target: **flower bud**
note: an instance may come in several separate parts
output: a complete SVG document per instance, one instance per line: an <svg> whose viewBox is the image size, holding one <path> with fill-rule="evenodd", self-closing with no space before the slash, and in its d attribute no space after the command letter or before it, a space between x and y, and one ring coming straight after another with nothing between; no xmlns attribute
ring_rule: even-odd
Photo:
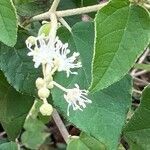
<svg viewBox="0 0 150 150"><path fill-rule="evenodd" d="M52 89L54 86L52 82L50 82L47 87L48 89Z"/></svg>
<svg viewBox="0 0 150 150"><path fill-rule="evenodd" d="M44 87L45 83L44 79L40 78L37 78L36 83L37 90L38 89L40 89Z"/></svg>
<svg viewBox="0 0 150 150"><path fill-rule="evenodd" d="M48 36L51 28L51 23L45 23L44 26L43 24L39 30L38 35L40 35L45 34L43 35Z"/></svg>
<svg viewBox="0 0 150 150"><path fill-rule="evenodd" d="M26 41L26 42L32 44L30 45L34 45L36 41L36 38L33 36L29 36Z"/></svg>
<svg viewBox="0 0 150 150"><path fill-rule="evenodd" d="M49 97L50 93L50 91L46 88L44 87L38 90L38 95L41 99L45 99Z"/></svg>
<svg viewBox="0 0 150 150"><path fill-rule="evenodd" d="M49 75L47 75L45 79L48 84L49 82L53 81L53 78L51 74Z"/></svg>
<svg viewBox="0 0 150 150"><path fill-rule="evenodd" d="M51 106L49 103L45 103L41 105L40 110L41 114L44 116L50 116L52 114L53 110L52 104Z"/></svg>

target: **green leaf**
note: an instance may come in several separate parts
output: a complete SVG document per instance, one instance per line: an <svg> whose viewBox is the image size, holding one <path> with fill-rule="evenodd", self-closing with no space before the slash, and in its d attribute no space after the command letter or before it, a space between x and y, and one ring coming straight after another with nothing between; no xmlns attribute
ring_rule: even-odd
<svg viewBox="0 0 150 150"><path fill-rule="evenodd" d="M43 13L49 10L49 9L51 2L50 0L22 0L24 1L19 0L15 0L16 2L15 1L17 12L20 16L29 17L31 17L37 15L41 13Z"/></svg>
<svg viewBox="0 0 150 150"><path fill-rule="evenodd" d="M15 9L11 1L9 0L1 0L0 3L0 41L1 41L7 45L10 46L14 46L16 42L17 38L17 21Z"/></svg>
<svg viewBox="0 0 150 150"><path fill-rule="evenodd" d="M87 144L85 144L77 137L75 138L69 141L71 142L68 143L67 150L82 150L80 149L85 150L89 150L89 148L85 145Z"/></svg>
<svg viewBox="0 0 150 150"><path fill-rule="evenodd" d="M27 53L30 51L26 48L25 41L29 36L30 36L28 32L23 29L19 29L18 34L18 39L17 43L14 48L8 47L6 45L2 44L0 44L0 67L1 69L4 73L7 78L8 82L18 91L20 91L31 95L35 94L36 90L35 83L35 79L36 81L37 77L41 76L41 68L37 69L34 68L34 64L31 57L27 56Z"/></svg>
<svg viewBox="0 0 150 150"><path fill-rule="evenodd" d="M13 0L13 1L16 5L19 4L23 4L31 2L35 2L37 0Z"/></svg>
<svg viewBox="0 0 150 150"><path fill-rule="evenodd" d="M124 136L128 143L129 143L130 149L135 150L149 150L150 148L150 117L149 119L150 113L150 86L148 86L143 92L142 94L141 103L139 107L136 111L132 118L131 119L126 126L124 130Z"/></svg>
<svg viewBox="0 0 150 150"><path fill-rule="evenodd" d="M95 45L93 63L93 68L92 70L93 76L90 90L94 92L107 87L116 82L120 80L130 69L134 64L139 55L143 52L144 49L148 44L150 40L150 20L148 12L143 8L139 6L135 5L130 5L126 0L122 1L118 1L114 2L111 2L106 6L99 11L96 17L95 22L95 31L96 29L95 38Z"/></svg>
<svg viewBox="0 0 150 150"><path fill-rule="evenodd" d="M105 150L105 145L101 143L99 142L101 141L99 141L91 136L90 136L85 133L81 132L80 136L80 140L87 145L87 147L91 149L92 150Z"/></svg>
<svg viewBox="0 0 150 150"><path fill-rule="evenodd" d="M8 139L4 138L0 139L0 145L8 142Z"/></svg>
<svg viewBox="0 0 150 150"><path fill-rule="evenodd" d="M81 132L80 137L71 137L71 139L68 143L67 150L106 150L104 145L94 138L85 134L86 133L82 133Z"/></svg>
<svg viewBox="0 0 150 150"><path fill-rule="evenodd" d="M0 144L0 150L17 150L18 148L17 149L17 144L14 142L10 142L6 143Z"/></svg>
<svg viewBox="0 0 150 150"><path fill-rule="evenodd" d="M135 64L134 68L139 69L150 71L150 64Z"/></svg>
<svg viewBox="0 0 150 150"><path fill-rule="evenodd" d="M7 82L2 73L0 71L0 111L0 121L7 134L11 140L15 140L16 136L17 137L21 130L25 119L28 112L33 102L33 98L26 95L23 95L15 91L15 89L10 86Z"/></svg>
<svg viewBox="0 0 150 150"><path fill-rule="evenodd" d="M81 23L77 23L72 29L72 33L73 31L72 37L75 45L75 49L76 47L77 51L79 51L82 64L85 73L86 79L90 86L91 78L91 62L93 54L94 37L94 26L93 22L83 23L85 22L79 22Z"/></svg>
<svg viewBox="0 0 150 150"><path fill-rule="evenodd" d="M47 129L48 130L44 124L40 121L37 119L35 119L29 118L27 122L25 123L25 127L24 125L26 131L22 134L21 138L22 142L27 148L34 149L38 149L41 145L42 144L43 144L45 140L49 135L48 131L46 134L45 130Z"/></svg>
<svg viewBox="0 0 150 150"><path fill-rule="evenodd" d="M38 119L38 117L39 109L42 103L41 102L36 100L33 105L27 118L24 125L25 132L22 134L21 139L23 144L28 148L33 149L37 149L43 144L45 140L49 135L49 133L45 131L47 130L48 132L48 128L44 125L44 123ZM36 132L36 137L35 135Z"/></svg>
<svg viewBox="0 0 150 150"><path fill-rule="evenodd" d="M131 103L131 97L130 93L131 87L131 80L129 77L125 77L124 79L108 88L102 91L100 91L94 94L89 94L88 98L92 100L92 104L87 104L87 108L85 108L83 112L81 111L72 111L72 108L70 108L70 117L67 116L67 103L64 98L64 93L60 90L55 87L52 91L53 103L69 121L79 128L83 131L91 135L105 144L108 150L115 150L118 144L122 128L125 122L127 112L129 107ZM78 70L78 75L72 75L67 79L65 73L57 73L54 79L56 82L62 85L67 88L73 88L75 83L79 84L82 89L87 89L89 85L90 77L90 67L89 63L84 62L91 62L92 58L91 56L92 52L92 44L93 46L92 39L94 27L93 29L93 23L89 22L90 23L85 23L81 22L76 24L72 29L73 39L69 39L70 50L74 51L77 49L81 54L81 60L83 64L82 68ZM72 41L74 38L74 42Z"/></svg>

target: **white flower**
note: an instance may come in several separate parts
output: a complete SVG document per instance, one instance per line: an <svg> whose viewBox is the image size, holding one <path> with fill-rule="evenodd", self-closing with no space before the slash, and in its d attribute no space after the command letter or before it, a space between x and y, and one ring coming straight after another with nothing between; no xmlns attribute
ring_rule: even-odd
<svg viewBox="0 0 150 150"><path fill-rule="evenodd" d="M68 102L67 114L69 117L69 110L72 105L74 111L75 110L79 110L83 111L83 108L86 108L86 104L84 103L92 103L92 101L86 97L88 95L88 91L84 90L80 90L79 86L76 84L75 83L75 88L71 89L68 89L66 94L64 94L64 97L67 102Z"/></svg>
<svg viewBox="0 0 150 150"><path fill-rule="evenodd" d="M37 37L29 37L26 41L27 48L31 51L28 54L28 56L33 56L34 67L37 68L42 64L47 64L50 71L54 68L57 68L57 71L64 71L68 74L67 75L68 78L70 74L76 74L78 73L71 70L73 69L82 67L81 62L78 62L77 59L79 57L79 53L75 52L74 52L72 56L68 55L70 54L70 50L68 48L68 43L63 44L59 39L57 36L53 41L51 37L46 37L43 35L41 35Z"/></svg>
<svg viewBox="0 0 150 150"><path fill-rule="evenodd" d="M71 69L78 68L82 67L81 62L77 62L77 58L78 58L80 54L76 52L74 52L72 56L68 57L66 56L69 55L70 51L68 48L68 43L62 44L62 45L63 46L59 47L61 45L60 42L59 40L56 44L57 50L56 48L56 53L55 64L57 65L58 69L58 71L66 71L67 75L68 78L70 74L77 74L77 72L72 72ZM58 42L58 46L57 44Z"/></svg>
<svg viewBox="0 0 150 150"><path fill-rule="evenodd" d="M54 43L51 39L50 37L49 39L42 35L35 38L35 43L31 43L29 39L26 40L26 44L28 48L31 51L28 54L28 56L33 56L33 62L35 62L34 67L37 68L41 65L39 64L48 64L52 69L53 65L53 59L55 51L54 44Z"/></svg>

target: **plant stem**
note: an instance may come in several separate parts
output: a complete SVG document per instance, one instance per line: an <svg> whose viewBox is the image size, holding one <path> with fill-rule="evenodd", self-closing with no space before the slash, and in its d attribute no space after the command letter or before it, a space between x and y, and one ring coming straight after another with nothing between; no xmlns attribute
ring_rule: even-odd
<svg viewBox="0 0 150 150"><path fill-rule="evenodd" d="M136 77L133 77L134 80L139 83L145 86L146 86L150 83L147 81L143 80Z"/></svg>
<svg viewBox="0 0 150 150"><path fill-rule="evenodd" d="M58 113L56 109L54 109L52 115L53 118L62 136L66 143L67 143L70 136L65 126Z"/></svg>
<svg viewBox="0 0 150 150"><path fill-rule="evenodd" d="M144 61L148 54L149 54L150 50L148 47L143 54L142 54L137 63L140 64ZM139 69L133 69L131 72L131 76L135 76L134 75L137 71Z"/></svg>
<svg viewBox="0 0 150 150"><path fill-rule="evenodd" d="M145 8L150 9L150 4L146 4L145 2L144 7L147 7Z"/></svg>
<svg viewBox="0 0 150 150"><path fill-rule="evenodd" d="M67 89L62 86L54 81L52 81L53 85L54 85L58 88L65 92L67 92Z"/></svg>
<svg viewBox="0 0 150 150"><path fill-rule="evenodd" d="M54 1L49 11L50 12L55 12L59 4L60 0L54 0Z"/></svg>
<svg viewBox="0 0 150 150"><path fill-rule="evenodd" d="M60 23L64 26L71 32L71 28L67 22L62 18L59 18Z"/></svg>
<svg viewBox="0 0 150 150"><path fill-rule="evenodd" d="M101 3L103 4L99 4L91 6L83 7L81 8L71 9L59 11L56 12L56 15L59 17L63 17L77 15L86 13L95 12L102 8L103 7L107 5L107 3Z"/></svg>
<svg viewBox="0 0 150 150"><path fill-rule="evenodd" d="M140 91L136 89L133 88L133 92L137 93L138 94L142 95L142 91Z"/></svg>
<svg viewBox="0 0 150 150"><path fill-rule="evenodd" d="M95 12L102 8L108 4L108 2L104 2L106 3L103 3L91 6L83 7L82 8L70 9L66 10L58 11L55 12L57 17L60 17L58 18L63 17L77 15L86 13ZM42 20L49 19L49 17L51 13L50 11L43 13L33 17L32 20L33 21L38 20Z"/></svg>
<svg viewBox="0 0 150 150"><path fill-rule="evenodd" d="M37 116L37 115L33 113L35 111L35 107L38 101L36 100L34 100L34 102L26 118L26 120L31 116L34 118L38 117Z"/></svg>
<svg viewBox="0 0 150 150"><path fill-rule="evenodd" d="M49 35L49 37L50 35L52 39L55 40L56 35L57 31L57 24L58 26L57 22L57 18L55 14L53 13L50 14L51 24L51 29Z"/></svg>
<svg viewBox="0 0 150 150"><path fill-rule="evenodd" d="M134 77L140 76L147 73L149 71L145 70L141 70L143 71L136 72L134 75Z"/></svg>

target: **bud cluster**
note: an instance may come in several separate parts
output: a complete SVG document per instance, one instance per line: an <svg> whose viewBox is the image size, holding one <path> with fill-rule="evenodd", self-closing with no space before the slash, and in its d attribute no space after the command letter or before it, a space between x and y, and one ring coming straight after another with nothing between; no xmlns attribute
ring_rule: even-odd
<svg viewBox="0 0 150 150"><path fill-rule="evenodd" d="M36 86L38 90L38 95L41 100L43 100L43 104L41 105L40 110L41 114L45 116L50 116L52 113L53 109L52 105L51 105L47 102L47 98L48 98L50 94L50 90L49 89L53 88L52 80L53 80L52 76L48 76L50 77L46 77L45 79L38 77L40 78L37 78L36 82Z"/></svg>

